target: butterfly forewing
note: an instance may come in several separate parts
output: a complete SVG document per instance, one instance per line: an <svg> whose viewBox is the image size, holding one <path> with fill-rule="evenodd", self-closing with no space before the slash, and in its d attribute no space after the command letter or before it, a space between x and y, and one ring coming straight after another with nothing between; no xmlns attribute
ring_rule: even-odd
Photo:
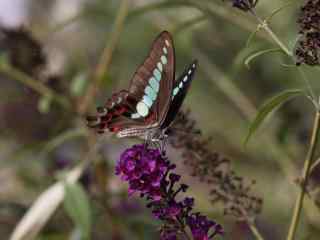
<svg viewBox="0 0 320 240"><path fill-rule="evenodd" d="M155 124L161 124L164 120L167 112L169 108L171 92L172 92L175 70L175 56L172 38L168 32L163 31L156 39L153 43L149 55L141 66L136 71L130 83L129 92L139 100L136 107L136 112L130 116L134 119L148 118L151 115L153 115L153 121L150 122L151 125Z"/></svg>

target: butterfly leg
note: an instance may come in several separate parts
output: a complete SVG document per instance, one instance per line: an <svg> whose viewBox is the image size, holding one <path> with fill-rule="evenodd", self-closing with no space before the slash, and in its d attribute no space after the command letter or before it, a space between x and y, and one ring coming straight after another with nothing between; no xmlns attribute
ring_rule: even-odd
<svg viewBox="0 0 320 240"><path fill-rule="evenodd" d="M167 137L163 135L162 135L160 136L158 137L160 138L153 138L152 137L151 142L155 148L158 148L161 154L164 155L165 155L165 151L167 143L166 138L167 140Z"/></svg>
<svg viewBox="0 0 320 240"><path fill-rule="evenodd" d="M162 153L164 156L167 145L167 137L169 137L165 134L162 134L162 135L159 142L161 147L160 146L161 151L161 155Z"/></svg>
<svg viewBox="0 0 320 240"><path fill-rule="evenodd" d="M152 148L152 134L150 132L146 132L145 134L144 147L146 150L150 145Z"/></svg>

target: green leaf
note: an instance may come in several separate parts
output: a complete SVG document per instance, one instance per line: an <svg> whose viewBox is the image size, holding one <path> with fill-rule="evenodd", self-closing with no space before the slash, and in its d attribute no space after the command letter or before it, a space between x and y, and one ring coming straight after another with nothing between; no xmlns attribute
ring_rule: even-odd
<svg viewBox="0 0 320 240"><path fill-rule="evenodd" d="M91 210L88 197L82 186L76 183L75 184L71 184L65 183L65 191L64 206L65 210L76 226L77 228L81 230L82 239L88 239L90 234L91 224Z"/></svg>
<svg viewBox="0 0 320 240"><path fill-rule="evenodd" d="M281 52L283 51L279 48L272 48L270 49L262 50L252 54L245 59L245 62L244 62L248 69L249 67L250 69L250 62L256 58L260 56L268 53L277 52Z"/></svg>
<svg viewBox="0 0 320 240"><path fill-rule="evenodd" d="M246 145L251 137L258 128L269 114L277 107L284 103L290 99L297 96L305 94L304 93L304 91L299 89L295 89L293 90L287 90L275 96L270 99L265 103L262 106L258 111L257 115L253 121L250 125L249 130L244 142L244 145Z"/></svg>

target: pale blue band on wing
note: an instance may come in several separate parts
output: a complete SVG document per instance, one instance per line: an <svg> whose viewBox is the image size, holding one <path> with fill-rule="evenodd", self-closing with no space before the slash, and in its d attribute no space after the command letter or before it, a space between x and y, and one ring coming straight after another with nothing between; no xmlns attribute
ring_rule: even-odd
<svg viewBox="0 0 320 240"><path fill-rule="evenodd" d="M159 81L161 80L161 73L158 69L154 69L153 74L155 78Z"/></svg>
<svg viewBox="0 0 320 240"><path fill-rule="evenodd" d="M159 83L154 77L150 78L149 83L149 84L152 88L154 90L157 92L159 91L159 87L160 87Z"/></svg>
<svg viewBox="0 0 320 240"><path fill-rule="evenodd" d="M145 95L143 96L143 100L142 100L150 109L151 107L153 103L153 102L150 98L149 96Z"/></svg>
<svg viewBox="0 0 320 240"><path fill-rule="evenodd" d="M147 116L149 113L149 111L155 101L156 100L159 93L160 86L160 82L162 78L162 72L164 68L164 66L162 66L168 64L168 60L166 56L168 53L168 49L166 48L170 46L169 41L165 40L166 47L165 45L162 50L163 50L164 55L160 56L160 61L156 64L155 68L152 73L153 73L153 76L149 78L148 84L144 90L145 95L143 96L142 100L139 101L136 106L136 111L138 111L130 116L134 119ZM179 89L183 87L183 83L181 82L178 87L173 90L173 94L174 96L178 93Z"/></svg>
<svg viewBox="0 0 320 240"><path fill-rule="evenodd" d="M166 65L167 63L167 57L163 55L162 54L161 59L162 64Z"/></svg>

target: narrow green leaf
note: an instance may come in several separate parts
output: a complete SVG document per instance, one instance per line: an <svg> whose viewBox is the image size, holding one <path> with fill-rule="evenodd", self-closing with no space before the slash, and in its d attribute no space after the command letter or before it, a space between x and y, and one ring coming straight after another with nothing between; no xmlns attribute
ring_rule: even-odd
<svg viewBox="0 0 320 240"><path fill-rule="evenodd" d="M267 23L268 22L277 14L281 12L281 11L294 4L296 4L298 3L294 0L290 0L288 1L282 6L274 10L266 19Z"/></svg>
<svg viewBox="0 0 320 240"><path fill-rule="evenodd" d="M257 115L253 121L250 125L249 130L244 142L244 145L246 145L251 137L258 128L269 114L277 107L284 103L290 99L297 96L305 94L304 93L304 91L299 89L295 89L293 90L287 90L275 96L270 99L265 103L262 106L258 111Z"/></svg>
<svg viewBox="0 0 320 240"><path fill-rule="evenodd" d="M295 68L298 66L295 64L288 64L282 63L280 64L282 67L289 68Z"/></svg>
<svg viewBox="0 0 320 240"><path fill-rule="evenodd" d="M250 55L246 58L244 64L248 67L246 68L250 68L250 62L256 58L260 56L268 53L277 52L281 52L283 51L279 48L272 48L270 49L262 50L257 52Z"/></svg>
<svg viewBox="0 0 320 240"><path fill-rule="evenodd" d="M76 183L74 184L67 184L66 182L65 187L65 191L64 206L65 210L76 226L77 228L81 230L82 238L84 239L88 239L90 233L91 223L91 211L88 197L82 186Z"/></svg>
<svg viewBox="0 0 320 240"><path fill-rule="evenodd" d="M259 26L255 29L256 30L252 32L248 38L246 42L246 47L247 49L250 45L252 41L256 35L261 29Z"/></svg>

